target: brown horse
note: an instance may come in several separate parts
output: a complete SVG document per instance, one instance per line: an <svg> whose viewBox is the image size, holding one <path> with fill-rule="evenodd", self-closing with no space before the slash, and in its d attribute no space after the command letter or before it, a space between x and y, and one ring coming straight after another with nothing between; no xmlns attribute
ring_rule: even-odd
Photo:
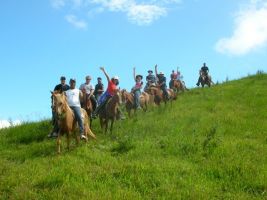
<svg viewBox="0 0 267 200"><path fill-rule="evenodd" d="M159 104L163 101L165 104L165 106L168 100L171 102L172 105L172 101L177 99L177 94L171 89L167 89L168 95L169 95L169 99L168 99L164 96L163 91L159 88L161 87L156 86L155 88L155 86L151 86L149 89L149 94L153 95L154 97L154 101L156 105L161 105Z"/></svg>
<svg viewBox="0 0 267 200"><path fill-rule="evenodd" d="M121 94L122 96L122 102L125 103L126 110L128 114L129 117L131 117L131 110L134 110L135 113L136 111L134 100L134 96L133 94L126 91L127 90L122 90ZM144 111L146 112L147 110L150 98L148 93L144 92L142 92L142 94L140 96L140 105L143 110Z"/></svg>
<svg viewBox="0 0 267 200"><path fill-rule="evenodd" d="M67 139L67 147L69 150L70 143L70 139L71 133L77 132L77 122L75 119L74 113L67 103L67 100L65 94L59 94L53 93L53 103L54 109L58 117L58 124L60 129L58 134L57 141L57 152L60 153L61 151L61 136L63 136L65 132L66 133ZM89 126L89 123L87 114L85 110L81 108L83 119L84 129L84 133L87 137L90 136L95 139L96 139L95 135L94 135ZM80 140L80 136L76 134L76 143L78 144Z"/></svg>
<svg viewBox="0 0 267 200"><path fill-rule="evenodd" d="M112 134L113 125L115 120L118 118L119 114L119 106L122 104L121 95L120 91L117 91L115 95L107 101L106 105L99 111L99 116L101 128L107 133L109 122L111 120L110 131Z"/></svg>
<svg viewBox="0 0 267 200"><path fill-rule="evenodd" d="M92 103L90 99L90 98L92 94L88 95L87 93L86 95L86 91L82 91L82 95L83 94L80 98L81 106L87 113L87 115L90 121L90 129L92 125L92 118L93 108Z"/></svg>

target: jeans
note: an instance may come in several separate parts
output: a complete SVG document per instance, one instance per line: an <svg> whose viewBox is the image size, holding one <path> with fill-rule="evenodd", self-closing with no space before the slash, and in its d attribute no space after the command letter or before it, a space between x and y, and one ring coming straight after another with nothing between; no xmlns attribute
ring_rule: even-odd
<svg viewBox="0 0 267 200"><path fill-rule="evenodd" d="M58 133L59 131L58 123L57 116L56 112L54 111L52 111L52 120L53 128L53 132Z"/></svg>
<svg viewBox="0 0 267 200"><path fill-rule="evenodd" d="M140 106L140 99L141 91L139 90L135 90L134 93L134 100L135 108L139 108Z"/></svg>
<svg viewBox="0 0 267 200"><path fill-rule="evenodd" d="M165 97L168 98L169 98L169 97L166 84L165 84L161 86L161 90L162 90Z"/></svg>
<svg viewBox="0 0 267 200"><path fill-rule="evenodd" d="M80 134L80 135L84 134L84 129L82 117L81 112L81 108L79 107L75 107L71 106L70 108L73 110L75 117L75 118L77 121L79 126Z"/></svg>
<svg viewBox="0 0 267 200"><path fill-rule="evenodd" d="M95 112L95 110L97 106L97 101L94 95L91 95L90 99L92 103L93 112L94 110Z"/></svg>
<svg viewBox="0 0 267 200"><path fill-rule="evenodd" d="M171 80L169 83L169 88L172 89L174 85L174 80Z"/></svg>
<svg viewBox="0 0 267 200"><path fill-rule="evenodd" d="M99 105L103 104L106 100L109 96L110 97L109 93L106 91L107 92L103 93L104 94L100 96L99 100L98 104L99 102Z"/></svg>

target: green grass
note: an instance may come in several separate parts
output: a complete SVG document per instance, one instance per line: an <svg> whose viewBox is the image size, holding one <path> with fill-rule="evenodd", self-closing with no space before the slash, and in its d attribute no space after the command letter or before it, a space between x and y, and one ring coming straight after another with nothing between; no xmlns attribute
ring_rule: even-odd
<svg viewBox="0 0 267 200"><path fill-rule="evenodd" d="M195 89L180 95L177 101L171 106L150 109L146 114L139 112L136 118L115 123L113 136L102 134L99 128L98 121L93 123L93 131L98 137L97 141L91 141L87 144L81 144L77 148L73 139L70 151L65 150L66 142L63 143L63 151L61 155L56 155L56 141L45 138L52 128L48 120L37 123L30 123L8 129L0 130L0 199L267 199L267 75L263 74L221 84L211 88Z"/></svg>

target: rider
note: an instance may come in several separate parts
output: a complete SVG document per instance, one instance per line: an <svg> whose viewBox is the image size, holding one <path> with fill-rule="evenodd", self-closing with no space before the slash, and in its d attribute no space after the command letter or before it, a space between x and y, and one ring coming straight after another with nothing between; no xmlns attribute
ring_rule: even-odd
<svg viewBox="0 0 267 200"><path fill-rule="evenodd" d="M178 71L179 73L178 69L178 67L176 73L173 69L171 75L170 74L170 79L171 79L169 83L169 88L172 89L174 85L174 81L178 79Z"/></svg>
<svg viewBox="0 0 267 200"><path fill-rule="evenodd" d="M60 93L64 92L68 90L69 90L70 86L66 84L66 79L63 75L60 79L60 81L61 83L55 86L54 91L58 91Z"/></svg>
<svg viewBox="0 0 267 200"><path fill-rule="evenodd" d="M196 85L199 86L201 81L201 77L202 73L207 79L208 77L209 68L206 66L206 63L203 63L203 67L202 65L200 72L200 76Z"/></svg>
<svg viewBox="0 0 267 200"><path fill-rule="evenodd" d="M109 99L113 97L118 90L117 87L119 84L119 77L117 76L115 76L110 79L109 75L106 72L104 68L105 67L100 67L100 70L103 72L107 79L108 83L108 87L106 91L101 96L99 100L99 104L98 106L93 114L93 118L97 118L96 117L99 113L100 109L104 106ZM119 112L120 118L123 119L124 117L120 115L122 114L120 110L118 110Z"/></svg>
<svg viewBox="0 0 267 200"><path fill-rule="evenodd" d="M76 80L74 79L70 79L70 89L65 92L67 99L68 104L73 111L74 113L75 118L77 121L79 125L80 135L81 139L87 139L87 138L84 134L84 128L82 116L81 109L80 99L80 95L82 95L80 90L75 88L76 84Z"/></svg>
<svg viewBox="0 0 267 200"><path fill-rule="evenodd" d="M97 101L99 101L100 96L103 94L104 90L104 86L102 82L102 78L100 77L98 77L97 80L98 82L95 86L94 95Z"/></svg>
<svg viewBox="0 0 267 200"><path fill-rule="evenodd" d="M134 95L134 104L136 105L134 105L136 109L141 109L140 104L140 99L141 91L143 83L142 81L143 77L142 75L136 75L135 70L135 66L133 69L133 73L135 82L135 86L132 88L132 92Z"/></svg>
<svg viewBox="0 0 267 200"><path fill-rule="evenodd" d="M146 87L145 85L144 91L148 91L146 90L152 85L154 85L155 87L156 83L156 78L154 74L153 76L153 71L152 70L148 70L148 75L146 77L146 82L147 80Z"/></svg>
<svg viewBox="0 0 267 200"><path fill-rule="evenodd" d="M156 74L158 81L158 85L163 92L163 96L164 95L166 99L169 99L169 97L167 89L166 81L166 77L165 77L163 72L161 72L158 74L157 70L157 66L156 64L155 69Z"/></svg>
<svg viewBox="0 0 267 200"><path fill-rule="evenodd" d="M59 131L59 127L58 126L56 112L55 113L54 109L52 105L52 119L53 129L51 133L49 134L48 135L49 138L53 137L57 137ZM63 75L60 79L60 81L61 83L55 86L54 91L54 92L58 92L61 93L66 91L69 90L70 86L66 84L66 79Z"/></svg>
<svg viewBox="0 0 267 200"><path fill-rule="evenodd" d="M90 99L92 103L93 108L93 112L96 109L97 103L95 96L93 95L94 91L93 87L90 83L92 79L91 76L87 76L85 77L86 81L84 84L81 84L79 89L83 92L85 92L87 96L90 96Z"/></svg>

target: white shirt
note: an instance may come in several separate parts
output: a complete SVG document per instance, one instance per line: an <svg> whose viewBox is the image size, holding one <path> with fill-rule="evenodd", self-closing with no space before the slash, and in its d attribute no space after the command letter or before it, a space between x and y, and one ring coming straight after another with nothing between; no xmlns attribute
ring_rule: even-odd
<svg viewBox="0 0 267 200"><path fill-rule="evenodd" d="M93 89L93 86L91 84L87 84L85 83L81 85L79 89L82 91L84 88L86 90L86 94L90 94Z"/></svg>
<svg viewBox="0 0 267 200"><path fill-rule="evenodd" d="M77 107L81 107L80 102L80 98L79 100L80 94L80 90L78 89L70 89L65 92L67 97L67 99L69 106Z"/></svg>

